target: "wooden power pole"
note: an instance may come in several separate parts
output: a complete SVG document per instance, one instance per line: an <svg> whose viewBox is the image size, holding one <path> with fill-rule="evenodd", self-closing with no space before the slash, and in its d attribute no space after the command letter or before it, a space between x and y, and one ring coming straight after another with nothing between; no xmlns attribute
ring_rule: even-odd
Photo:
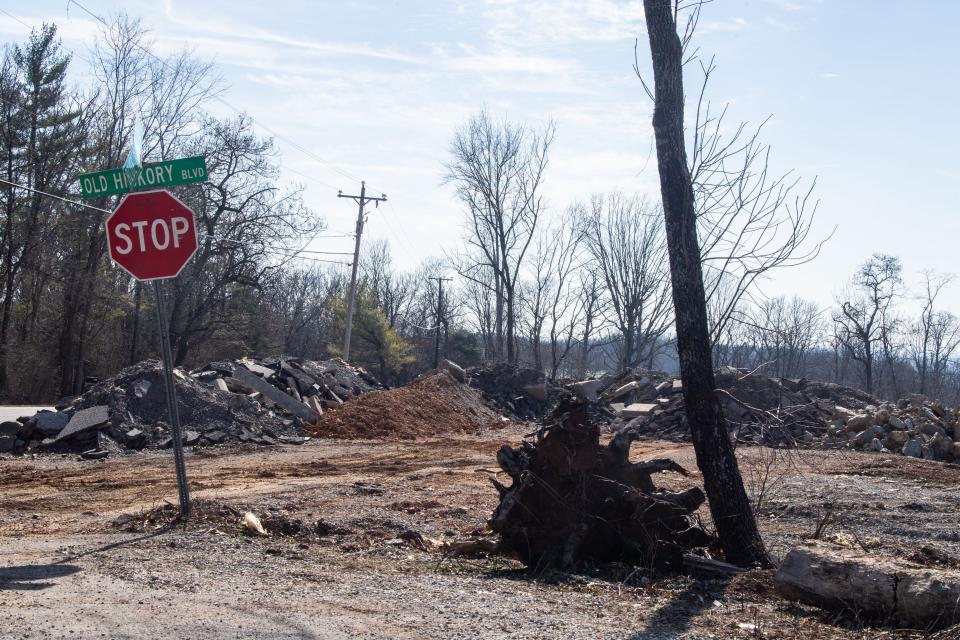
<svg viewBox="0 0 960 640"><path fill-rule="evenodd" d="M343 359L349 362L350 354L350 349L355 300L361 238L365 221L365 205L369 202L374 202L377 207L381 201L387 201L385 193L378 197L366 197L365 181L362 181L360 195L348 195L339 190L337 198L349 198L358 203L358 215L356 223L355 240L355 246L348 300L348 304L343 352Z"/></svg>

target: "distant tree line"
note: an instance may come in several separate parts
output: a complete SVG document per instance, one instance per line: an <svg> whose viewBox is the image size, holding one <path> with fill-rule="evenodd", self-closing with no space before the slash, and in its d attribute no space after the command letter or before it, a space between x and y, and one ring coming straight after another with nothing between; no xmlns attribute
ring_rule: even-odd
<svg viewBox="0 0 960 640"><path fill-rule="evenodd" d="M197 214L200 250L180 276L164 284L176 365L193 366L219 358L276 352L319 359L338 355L345 322L348 266L326 262L302 251L327 225L303 203L303 186L282 184L278 149L242 114L215 118L208 108L225 91L216 67L187 52L161 57L139 21L119 13L102 29L89 53L90 83L77 87L71 80L71 53L63 50L53 24L4 49L0 74L0 312L0 397L8 401L41 402L80 392L88 376L106 376L159 351L152 292L109 263L102 222L119 198L103 197L79 206L78 174L122 165L137 121L142 124L144 161L206 155L210 181L173 189ZM610 369L668 367L675 358L669 267L659 198L613 191L585 198L553 213L544 187L556 125L516 123L480 111L453 134L445 175L464 211L463 246L406 272L395 268L386 241L364 243L351 356L390 384L403 383L432 366L437 331L441 355L466 365L503 362L539 369L552 378L583 376ZM938 303L949 277L926 273L919 297L907 294L898 258L874 255L857 273L832 310L804 300L761 296L757 284L776 270L814 259L823 241L808 238L816 204L811 199L813 185L770 173L760 128L728 125L702 97L688 153L697 204L705 283L716 362L786 377L804 376L856 385L888 398L913 391L955 399L960 395L960 373L953 359L959 341L957 319ZM439 299L436 276L456 276ZM703 68L704 87L714 69Z"/></svg>

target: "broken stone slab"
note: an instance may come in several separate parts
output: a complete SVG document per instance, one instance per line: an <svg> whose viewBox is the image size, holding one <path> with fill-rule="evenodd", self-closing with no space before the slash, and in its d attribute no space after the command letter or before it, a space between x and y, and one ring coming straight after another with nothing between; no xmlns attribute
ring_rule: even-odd
<svg viewBox="0 0 960 640"><path fill-rule="evenodd" d="M229 391L234 393L247 394L257 393L256 389L255 389L236 377L231 376L224 379Z"/></svg>
<svg viewBox="0 0 960 640"><path fill-rule="evenodd" d="M127 432L124 437L124 440L128 447L135 449L141 449L147 444L147 435L143 430L134 428Z"/></svg>
<svg viewBox="0 0 960 640"><path fill-rule="evenodd" d="M245 370L267 379L273 376L275 372L273 369L263 366L244 358L239 361L239 362Z"/></svg>
<svg viewBox="0 0 960 640"><path fill-rule="evenodd" d="M884 428L879 425L868 427L859 433L858 433L854 440L854 445L858 447L862 447L872 442L876 438L884 436L885 432Z"/></svg>
<svg viewBox="0 0 960 640"><path fill-rule="evenodd" d="M567 385L567 388L571 390L576 396L583 400L590 402L596 402L599 398L598 393L606 384L600 380L585 380Z"/></svg>
<svg viewBox="0 0 960 640"><path fill-rule="evenodd" d="M298 387L296 380L292 377L289 376L284 378L285 383L286 383L289 390L289 395L299 402L302 402L302 398L300 393Z"/></svg>
<svg viewBox="0 0 960 640"><path fill-rule="evenodd" d="M187 446L191 446L195 445L200 441L201 435L198 431L188 430L183 433L183 444Z"/></svg>
<svg viewBox="0 0 960 640"><path fill-rule="evenodd" d="M275 387L266 381L243 368L238 367L234 374L241 383L250 387L275 403L286 411L308 422L316 422L320 417L318 413Z"/></svg>
<svg viewBox="0 0 960 640"><path fill-rule="evenodd" d="M68 423L58 435L55 440L60 441L86 432L100 427L109 421L110 415L108 405L98 405L80 410L75 413Z"/></svg>
<svg viewBox="0 0 960 640"><path fill-rule="evenodd" d="M627 419L636 418L650 415L657 408L657 404L637 403L626 405L620 413L620 417Z"/></svg>
<svg viewBox="0 0 960 640"><path fill-rule="evenodd" d="M223 378L218 377L213 380L213 386L217 389L224 392L229 392L230 390L226 382Z"/></svg>
<svg viewBox="0 0 960 640"><path fill-rule="evenodd" d="M305 403L319 415L323 416L323 407L321 402L319 398L315 395L304 401Z"/></svg>
<svg viewBox="0 0 960 640"><path fill-rule="evenodd" d="M227 435L223 430L216 429L204 433L204 438L212 444L219 444L225 441Z"/></svg>
<svg viewBox="0 0 960 640"><path fill-rule="evenodd" d="M0 423L0 436L16 436L20 433L22 425L18 422L14 421L4 421Z"/></svg>
<svg viewBox="0 0 960 640"><path fill-rule="evenodd" d="M621 386L609 393L608 398L612 400L620 398L634 390L638 389L643 385L638 381L634 380Z"/></svg>
<svg viewBox="0 0 960 640"><path fill-rule="evenodd" d="M872 417L868 414L864 413L855 415L847 419L845 426L845 430L848 432L860 432L872 425Z"/></svg>
<svg viewBox="0 0 960 640"><path fill-rule="evenodd" d="M792 549L786 556L775 576L776 587L785 597L828 609L857 611L864 618L891 619L902 626L920 629L932 629L960 623L960 572L955 569L915 567L888 559L849 550L811 546Z"/></svg>
<svg viewBox="0 0 960 640"><path fill-rule="evenodd" d="M298 445L302 445L306 443L310 438L309 437L289 436L281 436L277 439L283 444Z"/></svg>
<svg viewBox="0 0 960 640"><path fill-rule="evenodd" d="M103 459L108 457L110 452L108 450L98 449L91 449L81 453L81 457L85 459L92 459L90 460Z"/></svg>
<svg viewBox="0 0 960 640"><path fill-rule="evenodd" d="M922 448L922 444L918 438L911 438L903 447L903 455L917 458L921 457L923 451Z"/></svg>
<svg viewBox="0 0 960 640"><path fill-rule="evenodd" d="M133 392L136 397L141 399L145 397L149 391L152 383L148 380L144 379L140 379L135 382L132 387Z"/></svg>
<svg viewBox="0 0 960 640"><path fill-rule="evenodd" d="M673 380L671 386L671 390L675 393L682 391L683 386L682 381L680 378Z"/></svg>
<svg viewBox="0 0 960 640"><path fill-rule="evenodd" d="M454 362L445 359L442 363L441 367L450 373L451 376L459 382L466 383L467 379L466 371L460 366Z"/></svg>
<svg viewBox="0 0 960 640"><path fill-rule="evenodd" d="M36 425L38 430L46 436L54 436L60 433L70 420L69 415L63 412L58 412L43 411L36 414Z"/></svg>
<svg viewBox="0 0 960 640"><path fill-rule="evenodd" d="M659 383L655 388L658 394L666 394L672 392L672 383L670 380Z"/></svg>

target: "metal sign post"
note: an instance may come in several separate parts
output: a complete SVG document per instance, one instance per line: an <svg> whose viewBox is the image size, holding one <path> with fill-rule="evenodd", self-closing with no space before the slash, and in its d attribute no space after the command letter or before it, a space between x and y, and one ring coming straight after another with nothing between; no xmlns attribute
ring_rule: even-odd
<svg viewBox="0 0 960 640"><path fill-rule="evenodd" d="M160 279L155 279L153 283L156 300L156 305L160 336L167 406L171 421L171 436L172 436L180 506L182 518L188 516L190 511L189 491L184 458L182 431L180 423L173 370L172 352L170 344L165 305Z"/></svg>
<svg viewBox="0 0 960 640"><path fill-rule="evenodd" d="M184 204L163 189L127 194L105 222L108 250L112 260L139 281L153 281L160 338L166 400L170 421L181 513L181 517L186 517L190 511L189 493L183 450L183 437L178 411L169 330L161 280L176 277L195 253L198 245L196 225L193 212Z"/></svg>

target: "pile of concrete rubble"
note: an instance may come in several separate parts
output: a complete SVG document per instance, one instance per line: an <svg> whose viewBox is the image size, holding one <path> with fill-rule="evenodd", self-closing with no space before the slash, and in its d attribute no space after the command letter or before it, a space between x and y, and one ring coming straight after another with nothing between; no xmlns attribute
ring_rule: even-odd
<svg viewBox="0 0 960 640"><path fill-rule="evenodd" d="M316 361L273 357L216 362L189 373L174 369L180 420L183 427L183 441L186 446L203 446L240 443L270 445L281 443L300 444L306 440L304 425L318 421L325 408L337 406L370 390L385 387L364 371L341 360ZM163 448L172 446L161 362L148 360L127 368L53 411L44 411L0 424L0 453L55 452L80 452L86 458L102 458L114 453L152 448Z"/></svg>
<svg viewBox="0 0 960 640"><path fill-rule="evenodd" d="M772 446L794 446L801 443L813 443L816 438L825 434L834 410L832 401L812 396L804 381L782 380L756 374L749 375L733 369L721 369L716 374L718 393L732 438L738 441L766 444ZM601 406L606 405L613 415L608 427L615 432L630 428L642 436L689 442L690 436L682 392L682 380L656 371L631 371L617 377L609 377L569 384L568 389ZM863 397L846 399L855 407L862 406Z"/></svg>
<svg viewBox="0 0 960 640"><path fill-rule="evenodd" d="M717 390L732 440L781 447L802 446L867 450L960 463L960 410L915 395L887 404L861 391L837 384L772 378L725 367L716 372ZM643 436L689 442L690 434L683 402L681 380L660 372L632 371L618 377L609 376L567 384L567 389L601 407L606 406L614 413L608 428L614 432L632 430Z"/></svg>
<svg viewBox="0 0 960 640"><path fill-rule="evenodd" d="M956 408L947 408L942 403L928 400L922 396L914 395L900 400L895 403L882 403L865 407L862 411L838 410L837 416L832 420L823 443L827 448L853 448L861 450L898 453L912 457L951 462L960 462L960 414Z"/></svg>

